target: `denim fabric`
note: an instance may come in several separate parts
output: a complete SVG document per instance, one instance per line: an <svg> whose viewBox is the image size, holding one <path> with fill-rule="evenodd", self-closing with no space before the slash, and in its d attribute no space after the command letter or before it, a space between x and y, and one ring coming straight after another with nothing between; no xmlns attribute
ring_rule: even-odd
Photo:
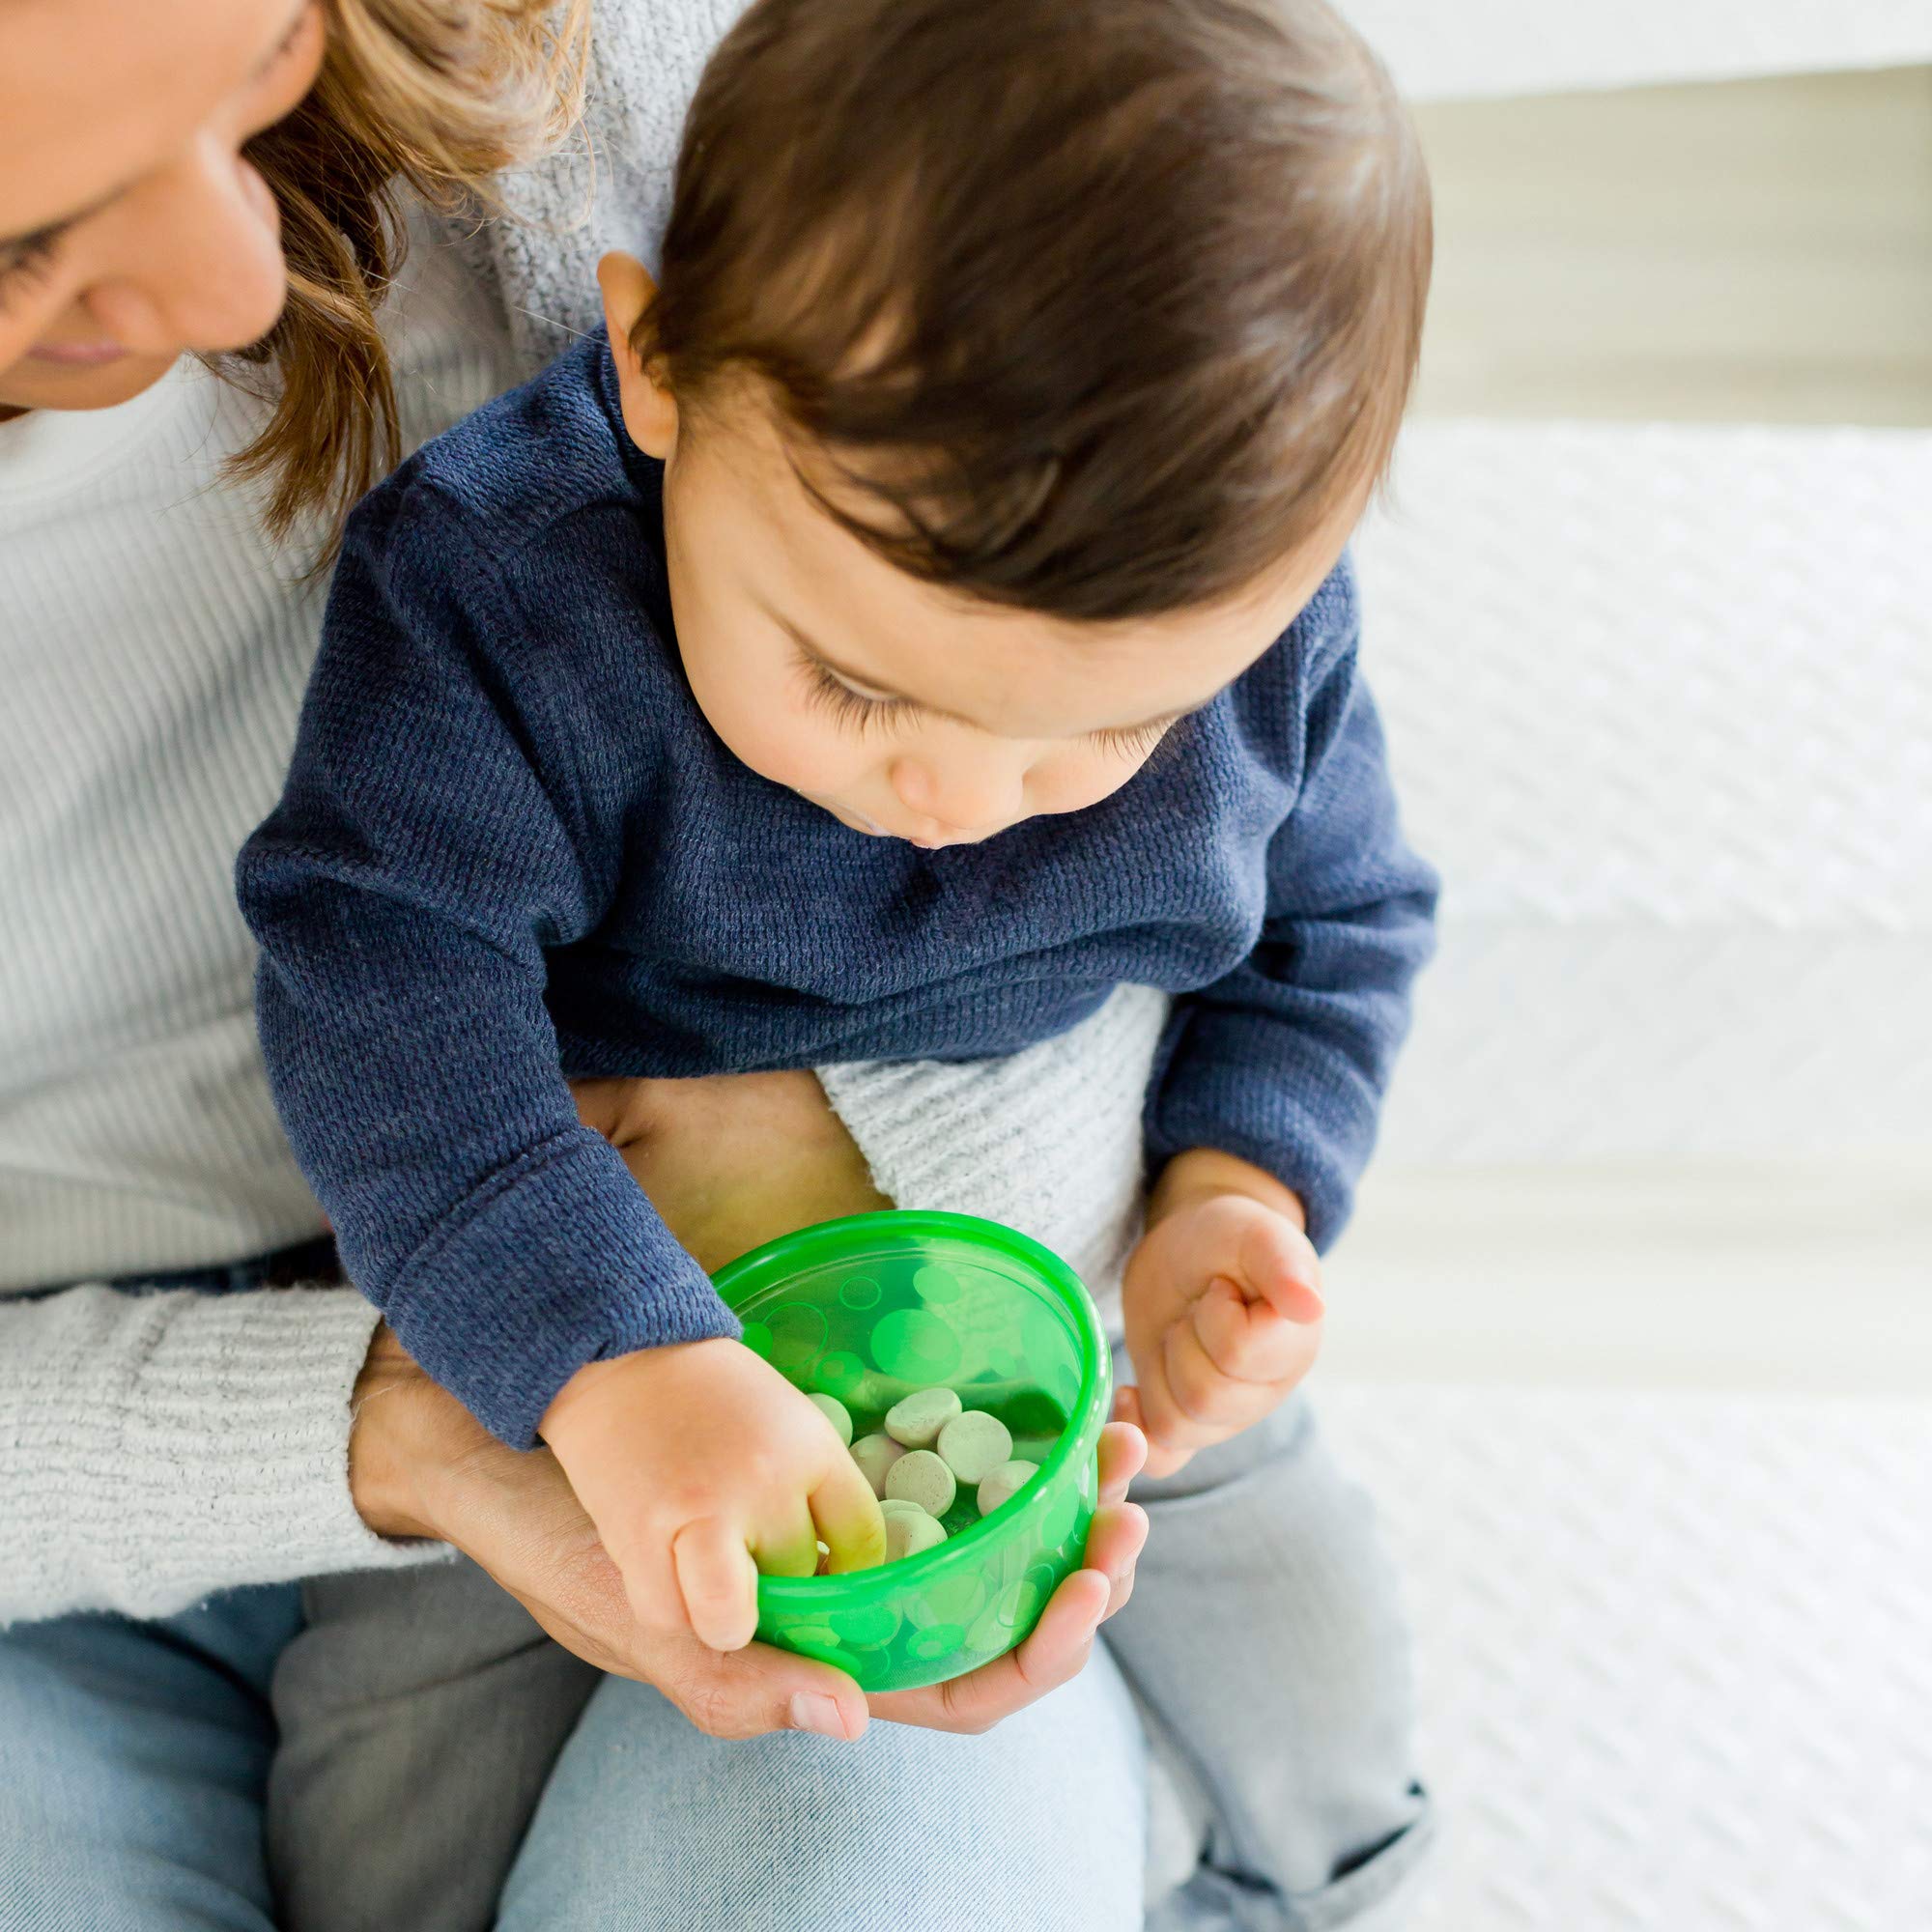
<svg viewBox="0 0 1932 1932"><path fill-rule="evenodd" d="M279 1250L235 1262L161 1271L148 1270L103 1283L122 1294L136 1295L185 1291L213 1294L241 1293L260 1289L341 1285L345 1280L334 1237L327 1235ZM62 1281L30 1287L9 1298L29 1300L61 1293L72 1288L94 1284L77 1281Z"/></svg>
<svg viewBox="0 0 1932 1932"><path fill-rule="evenodd" d="M1333 1463L1306 1397L1297 1394L1260 1424L1196 1457L1175 1476L1134 1485L1151 1525L1131 1601L1107 1626L1107 1642L1140 1707L1153 1744L1157 1788L1170 1786L1188 1826L1181 1846L1163 1862L1178 1890L1151 1884L1150 1932L1378 1932L1401 1923L1433 1837L1433 1812L1415 1773L1409 1647L1397 1577L1381 1544L1370 1497ZM1122 1352L1116 1376L1132 1378Z"/></svg>
<svg viewBox="0 0 1932 1932"><path fill-rule="evenodd" d="M267 1255L228 1264L143 1274L113 1285L127 1293L156 1293L185 1290L209 1293L247 1293L258 1289L341 1283L343 1277L333 1236L325 1236Z"/></svg>
<svg viewBox="0 0 1932 1932"><path fill-rule="evenodd" d="M1015 1771L1009 1752L1035 1739L1032 1716L962 1745L879 1731L852 1754L802 1738L720 1747L692 1734L650 1691L606 1683L544 1793L557 1750L597 1685L472 1566L324 1579L308 1587L309 1622L276 1680L284 1747L270 1789L270 1837L290 1932L345 1932L407 1923L415 1932L482 1932L530 1810L543 1804L512 1893L521 1925L683 1925L679 1870L701 1876L748 1925L866 1926L890 1906L908 1928L955 1920L922 1917L929 1861L916 1852L924 1813L901 1808L909 1755L947 1776L956 1805L998 1823L1015 1868L973 1883L977 1924L1025 1928L1109 1922L1119 1868L1095 1875L1082 1833L1125 1858L1111 1818L1059 1804L1058 1858L1101 1889L1075 1905L1024 1867L1030 1821L1012 1822L1013 1799L1075 1751L1082 1788L1148 1778L1150 1846L1130 1876L1155 1932L1387 1932L1404 1920L1434 1830L1411 1762L1406 1639L1394 1579L1366 1497L1333 1464L1306 1404L1299 1401L1165 1481L1135 1486L1152 1525L1136 1591L1088 1675L1126 1676L1152 1758L1100 1685L1048 1701L1067 1734L1038 1738L1039 1754ZM900 1851L889 1886L810 1821L820 1807L876 1837L895 1818ZM404 1816L421 1866L356 1857ZM649 1896L663 1918L624 1917L624 1895ZM934 1844L950 1844L956 1826L940 1819ZM689 1775L700 1797L679 1798L676 1781ZM699 1844L698 1816L722 1829Z"/></svg>
<svg viewBox="0 0 1932 1932"><path fill-rule="evenodd" d="M600 1689L558 1763L503 1894L500 1932L904 1932L966 1925L1032 1932L1137 1932L1143 1921L1145 1748L1133 1706L1103 1650L1077 1679L980 1737L957 1737L875 1722L857 1747L790 1732L736 1744L703 1738L652 1690L612 1678Z"/></svg>
<svg viewBox="0 0 1932 1932"><path fill-rule="evenodd" d="M1079 1680L980 1739L879 1725L856 1747L793 1733L728 1746L701 1736L653 1690L607 1679L557 1764L504 1897L503 1932L674 1932L681 1927L855 1932L965 1923L1110 1932L1141 1924L1145 1753L1131 1705L1103 1655ZM302 1614L293 1586L235 1592L182 1617L146 1625L109 1616L72 1617L0 1633L0 1925L8 1932L263 1932L300 1921L276 1915L263 1851L263 1804L276 1741L269 1688ZM333 1909L340 1924L412 1932L451 1918L370 1917L371 1903L414 1893L434 1902L446 1876L487 1927L489 1900L465 1891L463 1860L507 1863L521 1821L474 1809L474 1775L487 1775L474 1739L436 1734L450 1751L431 1764L412 1759L406 1719L361 1740L380 1789L398 1791L394 1771L413 1769L405 1800L355 1842L337 1841ZM506 1833L503 1842L465 1843L465 1828ZM332 1889L312 1879L310 1904Z"/></svg>
<svg viewBox="0 0 1932 1932"><path fill-rule="evenodd" d="M287 1584L233 1592L177 1617L145 1624L111 1615L78 1615L0 1632L0 1926L14 1932L267 1932L273 1924L261 1831L261 1795L276 1739L267 1692L277 1657L300 1622L299 1588Z"/></svg>
<svg viewBox="0 0 1932 1932"><path fill-rule="evenodd" d="M856 1748L795 1734L724 1745L697 1733L653 1690L589 1672L542 1637L526 1614L469 1564L236 1591L159 1623L88 1614L0 1632L0 1932L486 1932L503 1872L502 1932L782 1926L785 1932L895 1932L957 1922L1060 1932L1144 1925L1154 1932L1394 1932L1433 1835L1428 1802L1411 1775L1406 1631L1368 1499L1329 1461L1306 1404L1299 1400L1166 1481L1135 1486L1152 1523L1135 1596L1080 1679L978 1739L877 1725ZM268 1279L273 1259L217 1272L234 1289ZM1150 1801L1166 1851L1164 1878L1148 1874Z"/></svg>

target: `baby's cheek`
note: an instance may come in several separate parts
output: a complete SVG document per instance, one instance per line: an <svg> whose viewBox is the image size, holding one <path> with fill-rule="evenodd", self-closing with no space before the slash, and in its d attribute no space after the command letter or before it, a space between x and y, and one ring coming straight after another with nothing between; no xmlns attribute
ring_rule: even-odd
<svg viewBox="0 0 1932 1932"><path fill-rule="evenodd" d="M1081 750L1062 753L1030 773L1030 801L1036 813L1066 813L1086 809L1114 794L1133 777L1143 761Z"/></svg>
<svg viewBox="0 0 1932 1932"><path fill-rule="evenodd" d="M763 777L789 789L817 794L836 793L854 781L854 767L864 763L854 751L828 733L822 721L786 704L781 696L770 696L761 703L748 686L735 695L720 694L719 716L707 711L714 728L736 757Z"/></svg>

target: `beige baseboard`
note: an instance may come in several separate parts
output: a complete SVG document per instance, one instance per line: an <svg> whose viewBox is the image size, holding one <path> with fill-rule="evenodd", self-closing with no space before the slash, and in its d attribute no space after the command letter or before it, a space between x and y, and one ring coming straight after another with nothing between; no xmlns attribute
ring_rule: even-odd
<svg viewBox="0 0 1932 1932"><path fill-rule="evenodd" d="M1890 1155L1827 1168L1715 1162L1376 1172L1365 1186L1357 1219L1328 1263L1331 1319L1323 1374L1355 1380L1428 1379L1932 1396L1932 1148L1920 1159Z"/></svg>

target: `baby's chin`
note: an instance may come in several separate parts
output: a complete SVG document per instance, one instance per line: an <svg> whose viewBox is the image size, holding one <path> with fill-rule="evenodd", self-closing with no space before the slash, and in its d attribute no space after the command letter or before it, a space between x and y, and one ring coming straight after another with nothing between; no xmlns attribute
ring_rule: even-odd
<svg viewBox="0 0 1932 1932"><path fill-rule="evenodd" d="M827 812L848 828L873 838L895 838L904 836L894 832L858 809L833 799L801 791L798 795Z"/></svg>
<svg viewBox="0 0 1932 1932"><path fill-rule="evenodd" d="M965 841L919 837L885 826L858 808L831 798L800 791L799 795L827 812L848 828L867 837L895 840L912 844L922 849L937 849L948 844Z"/></svg>

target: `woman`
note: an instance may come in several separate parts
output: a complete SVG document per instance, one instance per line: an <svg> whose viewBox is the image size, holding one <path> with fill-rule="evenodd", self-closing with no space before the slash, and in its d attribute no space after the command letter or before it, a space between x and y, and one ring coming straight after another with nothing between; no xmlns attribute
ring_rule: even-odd
<svg viewBox="0 0 1932 1932"><path fill-rule="evenodd" d="M936 1923L962 1894L993 1921L1112 1926L1140 1920L1144 1747L1111 1666L1080 1671L1098 1620L1125 1598L1144 1524L1122 1497L1139 1438L1117 1428L1090 1556L1023 1650L955 1688L873 1702L901 1722L846 1745L866 1717L837 1673L757 1647L725 1659L636 1626L554 1462L501 1450L406 1359L352 1290L311 1287L325 1231L277 1134L251 1041L248 954L226 891L233 847L273 797L319 614L319 573L345 504L397 452L486 398L593 312L588 258L655 225L684 96L728 8L615 8L594 39L597 170L576 149L505 180L520 224L412 223L414 261L391 292L386 185L451 210L566 132L585 58L582 22L526 0L209 0L179 10L123 0L9 0L0 16L0 870L10 939L0 970L0 1923L162 1928L272 1923L263 1822L315 1715L296 1668L319 1607L295 1579L354 1572L333 1605L351 1626L444 1541L464 1549L572 1653L665 1693L624 1708L629 1758L560 1770L505 1907L506 1925ZM828 1075L844 1126L810 1076L596 1089L583 1102L697 1252L718 1259L764 1234L882 1198L977 1208L1030 1226L1094 1274L1115 1264L1134 1209L1138 1113L1159 1012L1128 998L1049 1051L991 1068L843 1069ZM414 1770L412 1809L336 1855L321 1778L285 1811L331 1848L325 1861L283 1834L290 1922L327 1923L332 1900L440 1924L508 1865L532 1790L451 1752ZM391 1633L369 1668L404 1670L396 1694L440 1694L462 1656L511 1753L582 1702L526 1621L499 1638L509 1599L449 1568L419 1573L483 1631L438 1625L433 1658L411 1679ZM627 1847L621 1899L604 1889L599 1844L572 1837L572 1791L616 1778L649 1851ZM897 1804L912 1834L900 1882L836 1851ZM944 1730L982 1730L1060 1684L1054 1703L965 1751ZM755 1171L756 1201L719 1189Z"/></svg>

